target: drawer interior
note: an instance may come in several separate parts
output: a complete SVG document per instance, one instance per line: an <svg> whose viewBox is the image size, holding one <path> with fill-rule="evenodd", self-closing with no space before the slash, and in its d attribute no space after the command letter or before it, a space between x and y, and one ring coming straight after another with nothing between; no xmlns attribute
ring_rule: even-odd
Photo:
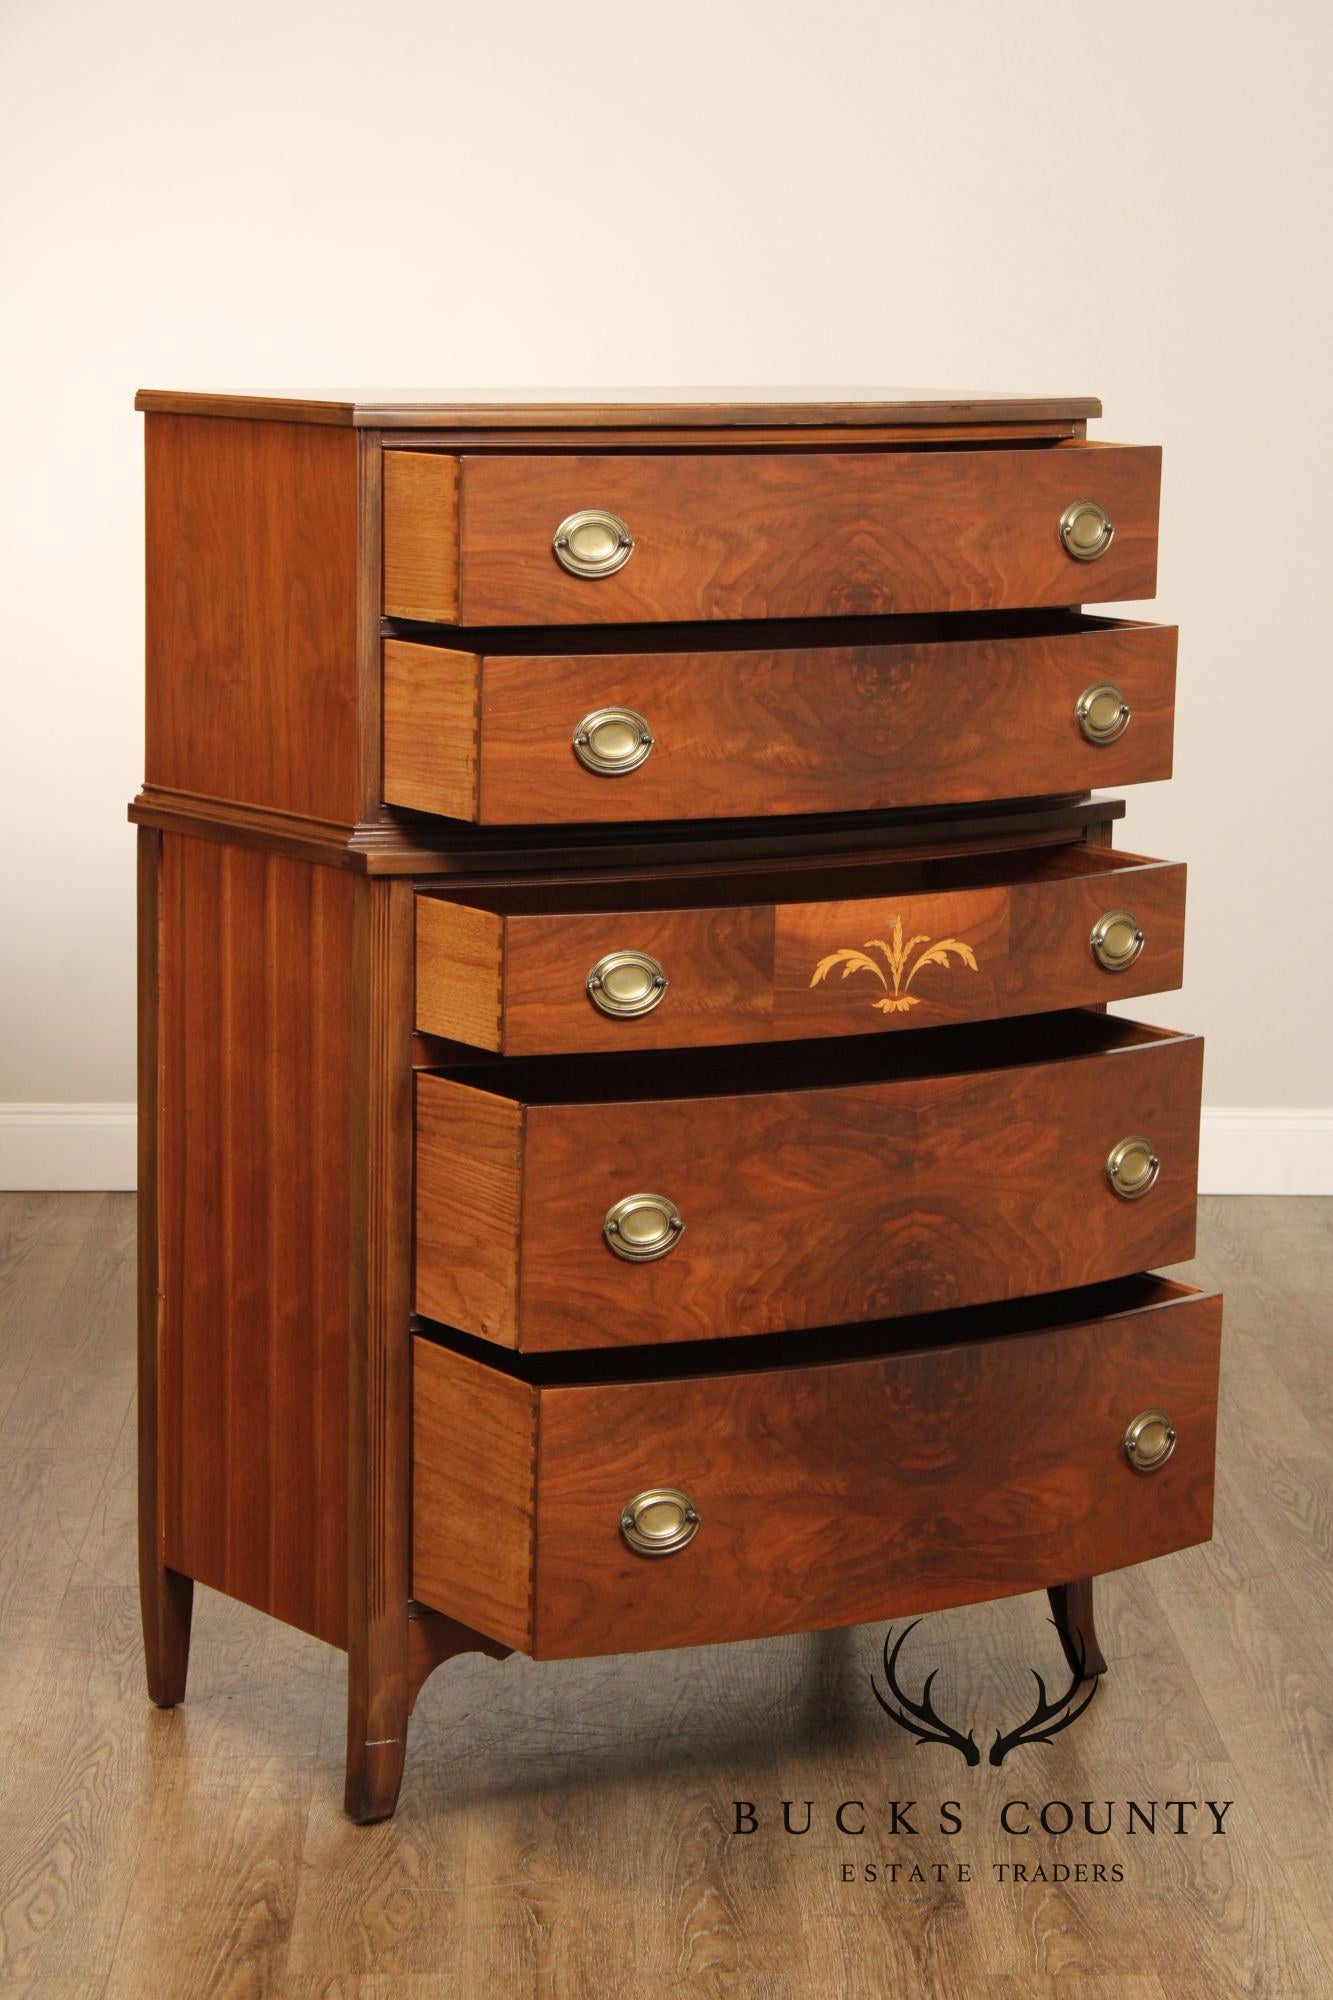
<svg viewBox="0 0 1333 2000"><path fill-rule="evenodd" d="M677 1051L529 1058L469 1064L462 1073L471 1088L528 1105L615 1103L740 1095L774 1090L802 1091L1060 1062L1197 1039L1189 1034L1079 1009L1017 1019L919 1030L910 1037L855 1038L811 1044L801 1042Z"/></svg>
<svg viewBox="0 0 1333 2000"><path fill-rule="evenodd" d="M797 867L665 874L645 871L573 882L521 882L421 889L421 897L484 910L501 917L740 907L757 903L782 904L846 900L1045 883L1077 876L1091 878L1162 865L1153 858L1073 840L1056 844L987 853L897 860L823 860Z"/></svg>
<svg viewBox="0 0 1333 2000"><path fill-rule="evenodd" d="M660 1381L851 1364L886 1356L928 1352L1138 1315L1204 1295L1196 1288L1154 1273L1140 1273L1095 1284L979 1306L904 1316L894 1319L765 1335L680 1342L661 1347L516 1351L424 1319L416 1326L419 1336L536 1388Z"/></svg>
<svg viewBox="0 0 1333 2000"><path fill-rule="evenodd" d="M398 618L388 621L390 631L442 650L497 658L572 659L609 653L644 658L677 653L776 653L824 648L844 649L1094 635L1098 633L1154 629L1151 621L1120 619L1065 609L1033 609L1007 611L718 621L667 621L645 624L530 626L451 626L443 632L437 624Z"/></svg>

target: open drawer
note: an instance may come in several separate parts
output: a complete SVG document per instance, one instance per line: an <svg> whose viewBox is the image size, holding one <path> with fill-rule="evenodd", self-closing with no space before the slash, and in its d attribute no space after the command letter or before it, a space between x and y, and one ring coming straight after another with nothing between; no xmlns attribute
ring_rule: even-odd
<svg viewBox="0 0 1333 2000"><path fill-rule="evenodd" d="M1075 843L964 857L654 879L645 872L618 882L422 890L417 896L416 1021L419 1030L508 1055L679 1047L860 1034L892 1035L917 1028L1089 1005L1177 988L1182 980L1185 866Z"/></svg>
<svg viewBox="0 0 1333 2000"><path fill-rule="evenodd" d="M416 1305L425 1316L513 1348L601 1347L763 1333L997 1300L1099 1280L1193 1255L1202 1044L1198 1039L1088 1011L866 1039L651 1055L515 1059L416 1078Z"/></svg>
<svg viewBox="0 0 1333 2000"><path fill-rule="evenodd" d="M975 616L561 631L470 631L441 644L395 637L384 644L384 796L390 804L486 825L634 822L879 810L1045 796L1171 776L1176 629L1058 611Z"/></svg>
<svg viewBox="0 0 1333 2000"><path fill-rule="evenodd" d="M470 625L584 624L981 610L1146 598L1155 592L1161 449L1082 441L1057 444L805 452L441 454L394 448L384 458L384 609L389 616Z"/></svg>
<svg viewBox="0 0 1333 2000"><path fill-rule="evenodd" d="M1211 1527L1221 1301L1157 1277L1142 1277L998 1308L788 1338L645 1353L497 1358L449 1335L414 1340L413 1596L536 1658L599 1654L754 1637L889 1618L1036 1589L1145 1560L1207 1539Z"/></svg>

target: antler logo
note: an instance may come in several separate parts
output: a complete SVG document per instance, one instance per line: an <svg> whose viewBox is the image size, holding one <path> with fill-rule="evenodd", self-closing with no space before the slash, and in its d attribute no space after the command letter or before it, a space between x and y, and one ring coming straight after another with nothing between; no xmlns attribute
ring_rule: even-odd
<svg viewBox="0 0 1333 2000"><path fill-rule="evenodd" d="M967 967L975 972L979 969L973 948L962 940L950 937L934 942L925 934L918 934L904 941L901 917L895 916L892 921L892 941L869 940L863 949L842 948L819 961L809 982L812 989L841 964L843 980L855 972L869 971L878 980L884 995L871 1003L885 1014L904 1013L920 1003L921 997L908 991L914 979L926 966L948 967L953 954ZM875 959L868 955L871 951L881 953L893 984ZM917 953L917 946L930 947Z"/></svg>
<svg viewBox="0 0 1333 2000"><path fill-rule="evenodd" d="M907 1638L920 1622L919 1618L905 1628L890 1655L889 1644L892 1634L892 1626L885 1634L883 1659L886 1683L901 1706L896 1708L880 1691L872 1673L871 1684L876 1700L887 1715L908 1733L914 1734L919 1745L937 1743L957 1749L968 1765L974 1766L980 1763L980 1753L971 1730L964 1737L934 1711L930 1698L930 1692L938 1670L934 1668L927 1677L919 1701L913 1701L900 1686L896 1677L898 1657Z"/></svg>
<svg viewBox="0 0 1333 2000"><path fill-rule="evenodd" d="M919 1700L913 1700L900 1685L897 1676L898 1661L905 1641L921 1619L907 1625L890 1651L893 1627L886 1632L883 1650L884 1673L890 1699L881 1692L872 1673L871 1686L877 1702L890 1719L915 1738L918 1745L939 1744L956 1749L970 1767L980 1763L980 1753L970 1728L965 1736L936 1712L930 1699L937 1668L927 1675ZM1028 1744L1047 1743L1084 1713L1097 1692L1098 1679L1092 1679L1084 1696L1075 1704L1075 1698L1085 1681L1086 1649L1080 1632L1070 1634L1077 1655L1068 1691L1056 1701L1049 1700L1042 1675L1030 1668L1038 1690L1038 1701L1030 1716L1010 1732L997 1731L989 1752L990 1765L1000 1766L1013 1749Z"/></svg>

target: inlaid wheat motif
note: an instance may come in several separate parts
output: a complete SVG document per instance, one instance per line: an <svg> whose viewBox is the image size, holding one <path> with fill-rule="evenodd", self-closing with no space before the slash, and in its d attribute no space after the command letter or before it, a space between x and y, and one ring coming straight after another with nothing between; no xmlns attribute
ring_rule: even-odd
<svg viewBox="0 0 1333 2000"><path fill-rule="evenodd" d="M856 972L869 971L883 988L883 997L875 999L872 1004L885 1014L904 1013L920 1003L920 996L908 991L917 974L928 965L948 967L953 954L970 970L978 970L976 955L968 943L952 937L936 941L921 933L904 941L901 917L895 916L892 921L892 941L868 940L863 949L842 948L819 961L809 982L812 988L827 978L840 965L843 979ZM881 953L890 976L871 955L871 951ZM929 947L918 952L919 945Z"/></svg>

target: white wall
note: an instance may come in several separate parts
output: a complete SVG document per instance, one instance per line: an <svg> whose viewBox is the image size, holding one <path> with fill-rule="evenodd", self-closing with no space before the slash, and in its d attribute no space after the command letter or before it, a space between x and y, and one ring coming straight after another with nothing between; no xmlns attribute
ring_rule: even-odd
<svg viewBox="0 0 1333 2000"><path fill-rule="evenodd" d="M1207 1102L1247 1115L1210 1123L1207 1182L1333 1188L1328 766L1333 720L1325 579L1330 435L1330 8L1321 0L1027 4L741 4L720 0L594 7L415 0L217 6L14 1L5 13L0 181L10 210L3 435L12 457L4 489L4 1027L0 1077L13 1179L107 1181L130 1136L119 1109L132 1095L132 840L122 812L140 777L141 529L138 385L897 383L1100 394L1108 414L1097 435L1166 445L1160 614L1183 625L1176 781L1135 793L1124 845L1191 860L1189 984L1149 1013L1208 1033Z"/></svg>

